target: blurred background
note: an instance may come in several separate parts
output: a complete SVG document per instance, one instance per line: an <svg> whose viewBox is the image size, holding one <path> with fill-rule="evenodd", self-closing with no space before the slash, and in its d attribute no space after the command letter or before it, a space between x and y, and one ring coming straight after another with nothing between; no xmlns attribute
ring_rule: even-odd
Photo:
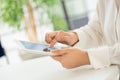
<svg viewBox="0 0 120 80"><path fill-rule="evenodd" d="M0 49L0 66L5 66L5 65L18 63L23 61L20 57L17 49L15 40L24 40L28 41L44 43L46 41L44 40L45 34L46 32L50 32L54 31L61 30L67 31L75 29L82 27L88 23L89 19L91 19L93 16L95 12L97 1L97 0L55 0L0 0L0 44L1 42Z"/></svg>

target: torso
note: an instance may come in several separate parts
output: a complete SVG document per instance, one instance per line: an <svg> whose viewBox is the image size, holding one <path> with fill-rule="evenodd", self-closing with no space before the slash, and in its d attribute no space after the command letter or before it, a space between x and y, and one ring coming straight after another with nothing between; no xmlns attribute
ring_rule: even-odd
<svg viewBox="0 0 120 80"><path fill-rule="evenodd" d="M119 5L118 4L120 4L120 0L119 0L116 2L116 0L108 0L107 2L106 0L105 6L105 10L102 11L106 11L102 14L106 15L104 17L106 18L103 18L104 20L103 19L104 23L103 28L104 26L103 30L106 42L107 42L107 45L113 45L118 42L120 42L120 18ZM119 1L119 3L117 2ZM102 15L101 17L103 17Z"/></svg>

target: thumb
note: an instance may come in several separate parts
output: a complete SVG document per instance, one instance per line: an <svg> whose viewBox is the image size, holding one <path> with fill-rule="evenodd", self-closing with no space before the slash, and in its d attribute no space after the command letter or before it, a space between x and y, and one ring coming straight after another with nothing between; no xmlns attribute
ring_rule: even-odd
<svg viewBox="0 0 120 80"><path fill-rule="evenodd" d="M67 53L68 52L64 49L61 49L57 50L52 50L51 52L57 55L63 55Z"/></svg>

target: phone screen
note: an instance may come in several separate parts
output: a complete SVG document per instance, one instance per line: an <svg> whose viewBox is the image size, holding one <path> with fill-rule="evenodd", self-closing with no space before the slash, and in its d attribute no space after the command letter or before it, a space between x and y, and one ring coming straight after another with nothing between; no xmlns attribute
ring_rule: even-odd
<svg viewBox="0 0 120 80"><path fill-rule="evenodd" d="M24 41L20 41L26 49L34 50L41 51L48 51L58 49L54 47L53 48L49 48L49 46L45 44L35 43Z"/></svg>

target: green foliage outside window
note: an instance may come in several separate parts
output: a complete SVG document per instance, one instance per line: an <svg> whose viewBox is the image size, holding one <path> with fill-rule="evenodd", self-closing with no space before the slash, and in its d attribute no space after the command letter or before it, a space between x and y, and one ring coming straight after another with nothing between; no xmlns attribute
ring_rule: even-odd
<svg viewBox="0 0 120 80"><path fill-rule="evenodd" d="M1 10L0 14L0 18L3 22L7 23L11 26L15 28L20 29L21 22L23 19L24 12L23 8L27 5L27 0L0 0L0 12ZM44 11L47 12L50 19L54 26L54 29L57 30L63 29L64 30L68 30L66 22L64 19L64 16L57 14L57 12L51 12L51 10L53 10L55 6L60 4L60 0L34 0L32 1L36 4L36 8L43 8ZM61 13L62 15L62 12Z"/></svg>
<svg viewBox="0 0 120 80"><path fill-rule="evenodd" d="M0 12L0 17L3 21L7 23L11 26L15 26L14 27L16 26L16 28L19 28L21 23L22 17L24 13L23 12L23 7L22 7L26 2L26 0L12 0L14 1L10 0L0 0L0 8L1 14Z"/></svg>

